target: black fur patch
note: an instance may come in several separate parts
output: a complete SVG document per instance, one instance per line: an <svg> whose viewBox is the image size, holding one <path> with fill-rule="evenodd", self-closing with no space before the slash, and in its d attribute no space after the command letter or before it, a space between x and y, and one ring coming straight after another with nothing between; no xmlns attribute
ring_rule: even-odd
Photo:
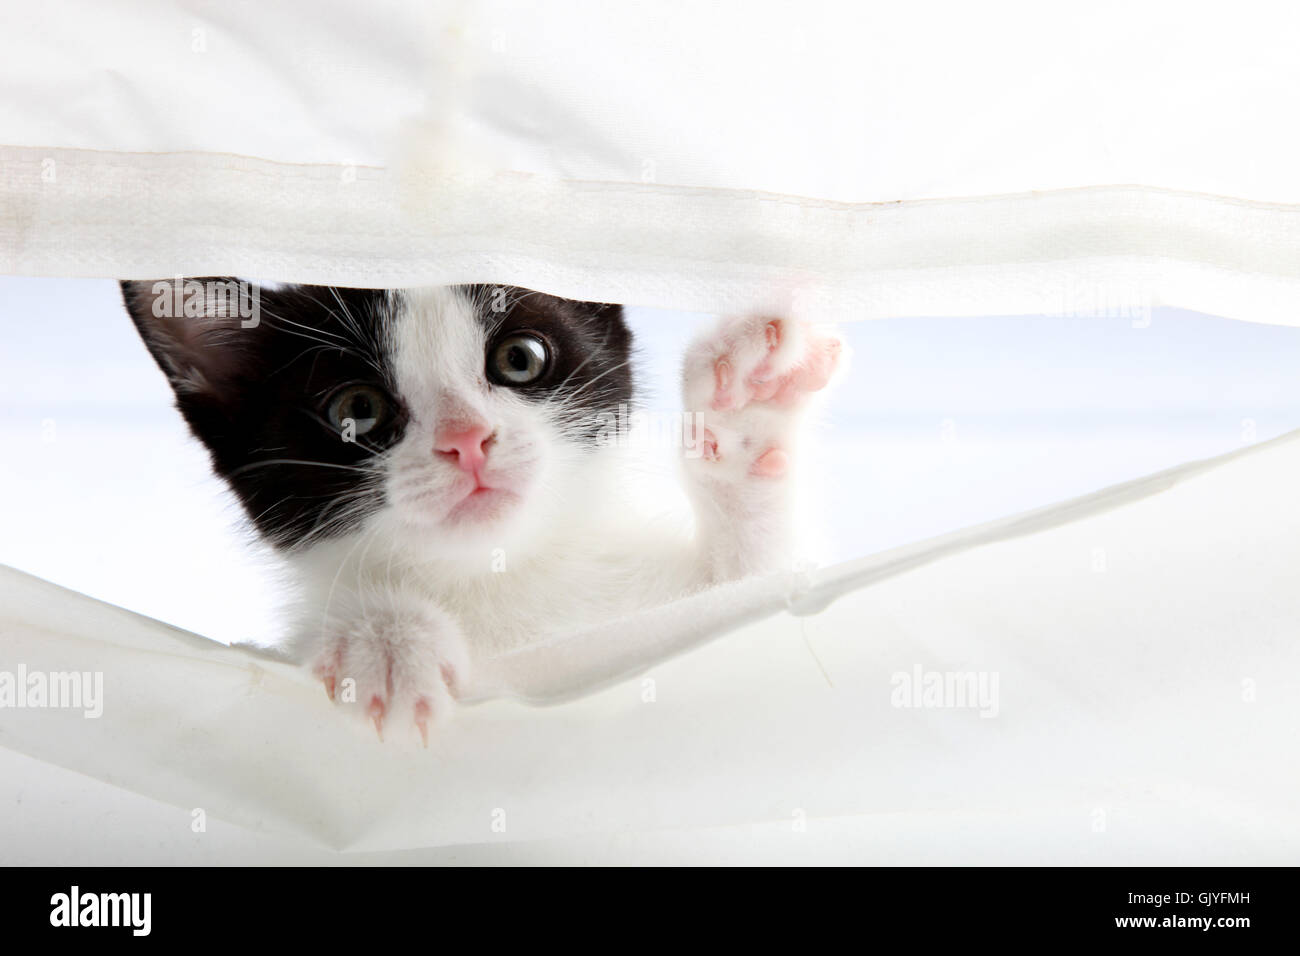
<svg viewBox="0 0 1300 956"><path fill-rule="evenodd" d="M374 457L400 440L410 416L393 378L388 327L403 306L401 293L313 286L261 289L256 325L217 310L191 317L158 316L156 282L122 282L123 297L131 318L175 390L177 406L193 432L208 448L215 472L232 487L258 532L278 547L288 548L352 531L384 502L383 479ZM619 306L576 302L521 289L477 286L460 288L473 301L489 335L488 356L499 337L521 329L537 333L550 347L551 361L544 376L515 391L562 408L576 440L598 433L597 415L631 401L630 336ZM349 443L328 419L329 400L341 387L360 384L379 388L390 397L393 416L372 431ZM235 282L228 279L197 279L198 284Z"/></svg>
<svg viewBox="0 0 1300 956"><path fill-rule="evenodd" d="M548 345L553 358L545 374L534 382L512 388L517 394L551 403L567 422L571 436L579 440L592 441L601 429L600 413L617 413L619 405L630 403L634 390L631 363L631 334L624 322L621 305L583 302L512 287L486 286L462 286L461 291L477 304L477 311L488 332L485 363L496 342L518 331L537 333Z"/></svg>

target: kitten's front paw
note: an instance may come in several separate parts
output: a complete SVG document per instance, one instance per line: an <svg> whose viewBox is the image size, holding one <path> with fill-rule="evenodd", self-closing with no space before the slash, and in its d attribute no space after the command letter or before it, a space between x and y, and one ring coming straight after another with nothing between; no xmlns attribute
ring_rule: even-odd
<svg viewBox="0 0 1300 956"><path fill-rule="evenodd" d="M467 647L456 623L442 611L422 600L393 595L377 597L370 607L328 621L324 638L312 663L313 672L322 680L331 699L356 709L373 722L382 741L385 725L415 726L427 747L429 723L448 715L468 676L470 663Z"/></svg>
<svg viewBox="0 0 1300 956"><path fill-rule="evenodd" d="M696 414L695 444L687 456L702 459L716 475L780 478L787 473L796 424L809 396L827 386L842 362L843 343L835 334L817 330L806 322L768 316L724 320L715 332L698 341L687 355L684 378L686 411Z"/></svg>

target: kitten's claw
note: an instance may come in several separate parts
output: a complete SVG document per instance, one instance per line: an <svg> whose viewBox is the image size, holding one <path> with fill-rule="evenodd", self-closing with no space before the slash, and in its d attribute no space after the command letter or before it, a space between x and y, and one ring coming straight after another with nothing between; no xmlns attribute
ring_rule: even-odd
<svg viewBox="0 0 1300 956"><path fill-rule="evenodd" d="M458 698L460 693L459 684L459 678L453 665L446 661L440 662L440 671L443 682L446 686L450 695L454 698Z"/></svg>
<svg viewBox="0 0 1300 956"><path fill-rule="evenodd" d="M431 716L431 707L427 699L422 698L415 704L415 722L421 736L423 745L427 750L429 741L428 732L428 723Z"/></svg>
<svg viewBox="0 0 1300 956"><path fill-rule="evenodd" d="M469 654L457 625L447 614L421 597L389 595L382 610L373 607L330 622L317 653L315 671L324 680L327 692L342 706L364 715L382 741L395 728L414 728L427 748L430 725L450 714L461 685L469 671Z"/></svg>

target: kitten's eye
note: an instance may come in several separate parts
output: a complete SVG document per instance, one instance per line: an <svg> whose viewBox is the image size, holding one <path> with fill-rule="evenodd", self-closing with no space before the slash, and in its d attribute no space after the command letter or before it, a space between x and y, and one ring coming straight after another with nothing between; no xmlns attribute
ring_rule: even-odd
<svg viewBox="0 0 1300 956"><path fill-rule="evenodd" d="M488 368L489 378L501 385L512 386L524 385L536 381L544 374L549 363L549 352L545 342L538 336L527 333L514 333L497 342L489 357Z"/></svg>
<svg viewBox="0 0 1300 956"><path fill-rule="evenodd" d="M380 389L366 385L351 385L338 390L328 404L328 415L331 426L342 431L350 419L354 424L356 436L367 434L386 422L390 414L390 401Z"/></svg>

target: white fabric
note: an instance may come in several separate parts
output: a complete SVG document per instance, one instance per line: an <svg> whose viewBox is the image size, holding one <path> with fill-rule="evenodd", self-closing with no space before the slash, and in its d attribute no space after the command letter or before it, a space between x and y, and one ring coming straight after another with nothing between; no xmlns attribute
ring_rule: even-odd
<svg viewBox="0 0 1300 956"><path fill-rule="evenodd" d="M1300 113L1300 12L1287 3L1247 0L1233 5L1169 0L1100 0L1066 9L1017 0L971 5L949 0L867 3L666 0L651 7L588 0L441 2L418 0L280 0L238 6L143 0L109 6L92 0L51 0L8 8L0 41L0 143L140 152L204 151L288 161L375 164L417 145L425 164L468 170L501 169L573 179L764 191L846 202L892 201L1131 183L1277 202L1300 203L1300 144L1285 118Z"/></svg>
<svg viewBox="0 0 1300 956"><path fill-rule="evenodd" d="M87 0L58 0L9 10L0 40L0 144L0 270L20 274L140 277L217 272L343 284L396 285L458 281L510 282L586 298L713 312L765 304L832 318L927 314L1086 313L1166 304L1260 321L1293 321L1297 278L1300 135L1284 118L1300 112L1299 12L1278 3L1236 4L1229 18L1214 4L1097 2L1068 12L1026 3L782 3L568 3L278 2L230 11L153 2L108 6Z"/></svg>
<svg viewBox="0 0 1300 956"><path fill-rule="evenodd" d="M461 858L510 858L497 844L550 840L519 852L527 859L861 859L868 840L887 860L963 862L1287 863L1300 848L1294 808L1300 782L1291 739L1300 711L1296 633L1300 596L1288 577L1300 556L1300 513L1293 490L1300 432L1265 445L812 576L765 600L759 610L722 610L711 631L751 620L724 638L668 660L641 659L645 674L569 703L538 709L503 699L465 708L430 752L377 743L363 726L332 708L312 680L294 667L239 649L219 646L12 571L3 573L4 668L104 671L104 713L97 721L70 710L10 710L0 724L5 757L40 793L67 768L120 788L72 787L86 802L107 800L145 843L181 818L169 810L151 824L143 800L202 810L222 825L217 845L198 849L162 832L160 855L186 858L236 856L318 859L327 848L368 854L468 844ZM995 718L975 710L896 707L894 674L925 671L993 670L1000 681ZM530 661L499 662L497 680L539 698L631 671L627 660L594 674L590 647L571 657L545 647ZM38 857L53 835L20 828L19 815L5 815L4 847L18 859ZM807 617L764 616L785 601ZM249 846L249 829L268 837L259 850ZM609 639L595 647L607 663Z"/></svg>
<svg viewBox="0 0 1300 956"><path fill-rule="evenodd" d="M699 191L639 184L583 184L514 176L487 180L402 177L389 169L278 165L259 160L187 155L105 157L83 152L0 149L9 194L0 212L0 269L13 274L159 277L175 274L237 274L373 287L502 280L576 298L724 313L762 306L825 320L951 314L1148 315L1154 306L1172 304L1236 318L1295 325L1300 284L1300 209L1127 187L878 207L847 206L728 191Z"/></svg>
<svg viewBox="0 0 1300 956"><path fill-rule="evenodd" d="M54 0L7 9L0 53L0 272L133 278L222 273L363 286L502 281L576 297L719 313L760 305L818 318L1026 313L1135 315L1166 304L1255 321L1295 324L1300 278L1299 11L1281 4L1093 3L1068 10L1028 3L702 4L287 2L227 7ZM132 833L150 833L151 799L296 840L285 854L362 851L554 839L568 857L660 853L641 834L681 827L668 853L844 858L854 833L891 852L932 860L1183 861L1283 861L1296 852L1295 772L1286 734L1295 725L1296 515L1287 475L1300 453L1291 437L1220 466L823 573L806 581L750 582L620 627L529 651L488 670L478 691L552 700L606 685L602 692L544 711L498 700L470 709L434 757L381 750L358 729L354 740L301 672L150 623L11 572L3 575L3 665L105 671L111 698L98 722L59 711L8 711L0 723L4 779L100 807L106 781ZM888 674L918 663L938 670L1001 659L1002 715L890 708ZM647 705L629 673L737 626L730 637L652 669L658 700ZM5 852L36 860L53 837L36 826L4 834ZM787 596L800 611L843 593L823 614L803 619L769 615ZM798 850L789 843L795 810L811 821ZM1112 557L1106 574L1087 570L1096 547ZM490 830L494 808L508 811L505 835ZM10 832L32 816L0 815Z"/></svg>

